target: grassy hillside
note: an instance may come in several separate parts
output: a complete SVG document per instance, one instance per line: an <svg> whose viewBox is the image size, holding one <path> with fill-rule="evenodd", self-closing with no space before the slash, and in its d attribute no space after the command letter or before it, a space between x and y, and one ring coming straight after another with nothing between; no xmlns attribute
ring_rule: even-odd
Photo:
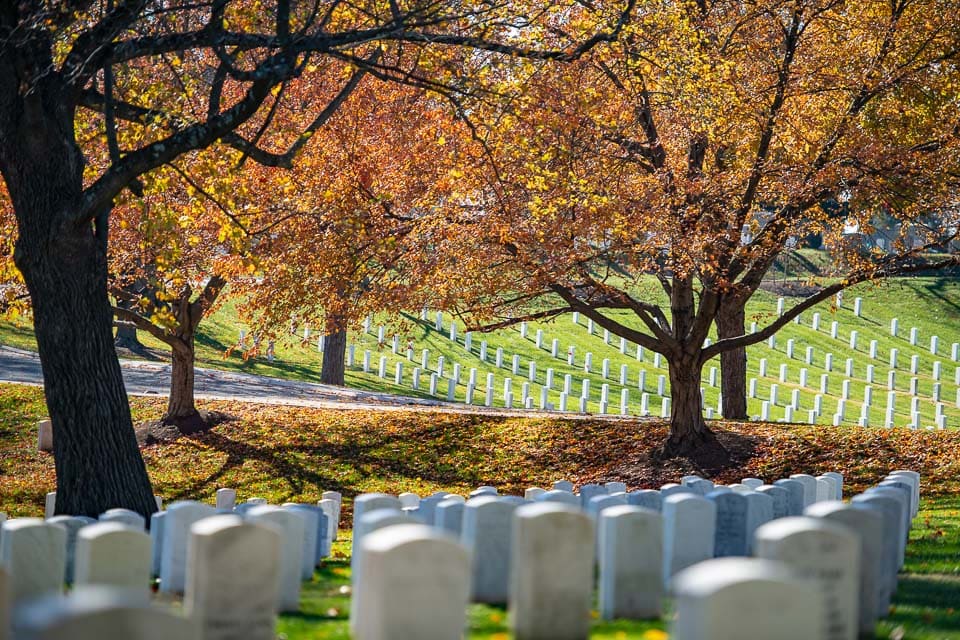
<svg viewBox="0 0 960 640"><path fill-rule="evenodd" d="M770 400L771 385L778 385L778 403L771 407L770 420L782 420L794 389L799 390L800 407L793 415L794 422L806 422L819 390L827 353L833 353L833 365L818 424L831 424L845 376L846 359L854 359L844 424L857 424L867 386L872 386L873 404L868 414L870 426L884 426L890 351L897 348L895 425L904 426L911 422L910 378L917 377L921 428L935 425L937 404L933 397L934 385L940 383L940 399L948 427L960 426L957 379L959 363L951 359L951 345L960 341L960 282L943 278L911 278L848 289L841 309L824 302L778 333L774 349L765 342L748 349L748 378L757 378L757 396L747 401L750 414L759 417L763 400ZM468 370L477 369L477 387L472 403L484 404L487 374L494 373L493 406L503 406L504 378L513 379L514 406L519 406L523 380L527 380L529 361L536 361L537 371L529 393L538 407L547 367L554 369L554 382L547 401L558 407L565 374L572 375L572 391L566 409L578 410L582 379L590 379L589 413L599 412L602 384L609 384L608 413L620 413L621 388L629 389L629 414L641 414L640 371L647 373L643 392L648 394L648 412L659 416L662 402L657 395L658 377L667 375L665 361L658 368L649 350L638 361L634 344L621 353L619 337L605 343L600 329L588 335L584 318L574 325L570 314L545 323L530 323L525 339L516 328L474 335L470 352L465 349L463 323L458 323L457 342L449 340L450 315L444 315L441 332L434 329L435 312L424 322L411 313L376 319L369 333L351 332L355 359L347 374L347 386L427 397L429 372L437 370L439 355L445 358L444 377L450 378L455 363L462 365L461 382L455 389L455 400L465 401ZM237 352L225 358L228 348L237 342L240 328L234 304L229 302L203 322L198 340L200 365L317 382L321 358L314 335L304 342L302 325L276 342L276 361L270 363L262 356L244 361ZM748 321L763 326L776 316L777 296L761 290L748 308ZM34 342L27 323L0 322L0 342L31 349ZM720 367L716 360L704 367L704 405L716 411L719 399L719 370L715 386L710 386L711 369ZM429 350L428 368L421 374L419 391L412 388L413 368L420 367L423 349ZM652 284L637 293L651 299L662 297L659 287ZM402 384L393 382L396 363L403 362ZM594 366L589 374L584 371L584 356L590 351ZM600 374L603 359L609 360L610 377L605 381ZM861 318L853 314L854 298L863 298ZM386 357L386 378L377 375L380 356ZM486 363L479 358L481 340L489 344ZM930 336L940 336L937 354L930 353ZM377 329L380 323L386 325L384 344L378 344ZM370 351L370 371L362 371L363 352ZM898 336L890 335L890 322L895 316L899 321ZM620 366L628 366L627 385L620 385ZM519 375L510 371L514 354L520 357ZM799 387L800 368L808 369L806 387ZM919 356L918 374L910 373L912 355ZM446 398L447 386L445 379L438 386L437 397ZM392 334L399 334L399 353L392 353ZM918 329L918 345L909 343L910 328ZM778 379L781 364L788 364L786 383ZM537 329L544 331L543 346L538 349L535 343ZM933 380L933 365L941 362L941 380ZM552 340L558 340L559 356L553 359L550 352ZM877 358L869 358L870 341L877 340ZM568 366L566 358L571 346L575 352L575 366ZM503 349L503 364L495 367L496 348ZM850 348L850 331L859 333L856 349ZM163 353L162 346L141 333L143 340ZM874 382L867 383L867 364L874 367ZM820 313L819 330L812 329L813 313ZM831 322L839 324L837 339L830 337ZM806 347L813 347L812 363L805 363ZM786 357L787 343L794 340L793 358ZM414 359L405 357L408 342L414 346ZM762 359L767 360L766 376L759 376ZM626 314L619 315L626 323L637 324Z"/></svg>
<svg viewBox="0 0 960 640"><path fill-rule="evenodd" d="M649 467L644 453L666 433L663 422L502 418L420 412L399 413L353 412L205 402L205 408L227 412L236 418L205 433L142 449L156 491L167 500L194 499L212 502L217 487L235 487L241 499L259 495L273 502L318 500L323 490L340 490L346 498L345 522L349 522L351 498L364 491L414 491L423 496L438 490L464 493L481 484L494 484L511 493L562 478L583 482L625 479L632 490L678 480L687 467ZM845 475L847 496L873 482L890 469L905 467L922 472L924 498L908 552L907 565L891 617L880 625L877 637L929 640L960 637L960 617L955 610L960 591L960 433L848 428L829 429L801 426L717 423L723 441L736 447L739 465L715 479L729 483L747 475L771 480L797 472L841 471ZM45 412L40 389L0 384L0 510L12 516L41 515L44 493L54 488L53 456L36 452L35 423ZM299 614L282 616L277 629L290 640L347 638L349 599L349 544L337 544L334 558L305 585ZM664 621L598 623L591 638L663 640ZM507 640L506 613L500 608L476 605L470 608L471 639ZM132 404L136 420L156 419L164 408L161 400L134 398Z"/></svg>

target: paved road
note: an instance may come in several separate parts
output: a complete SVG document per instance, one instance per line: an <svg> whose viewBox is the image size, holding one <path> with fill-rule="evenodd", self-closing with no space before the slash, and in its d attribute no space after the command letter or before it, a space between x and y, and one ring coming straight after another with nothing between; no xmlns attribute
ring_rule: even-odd
<svg viewBox="0 0 960 640"><path fill-rule="evenodd" d="M239 400L256 403L344 409L425 410L461 413L486 413L510 416L562 415L556 412L550 412L494 409L374 392L211 369L196 368L195 391L197 399L218 400ZM170 365L136 360L120 360L127 392L132 395L153 396L167 396L169 388ZM0 345L0 382L8 382L39 385L43 382L39 359L36 353ZM571 418L598 417L565 412L564 417Z"/></svg>

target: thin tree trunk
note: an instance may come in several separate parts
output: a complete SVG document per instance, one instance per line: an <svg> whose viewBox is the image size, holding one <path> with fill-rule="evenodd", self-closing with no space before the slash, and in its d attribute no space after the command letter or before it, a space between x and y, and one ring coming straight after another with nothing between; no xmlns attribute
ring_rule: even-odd
<svg viewBox="0 0 960 640"><path fill-rule="evenodd" d="M195 403L195 355L194 336L191 334L172 349L172 360L170 394L165 419L179 423L186 419L191 419L199 416Z"/></svg>
<svg viewBox="0 0 960 640"><path fill-rule="evenodd" d="M324 338L324 349L322 361L321 379L322 383L340 386L345 386L345 355L347 343L347 331L343 329L337 329L327 334Z"/></svg>
<svg viewBox="0 0 960 640"><path fill-rule="evenodd" d="M738 420L748 419L746 391L747 363L746 348L740 347L720 353L722 409L723 418ZM718 339L733 338L743 335L745 331L745 306L738 298L724 298L720 305L716 319Z"/></svg>
<svg viewBox="0 0 960 640"><path fill-rule="evenodd" d="M132 351L138 351L144 349L144 345L139 341L136 327L129 323L122 322L117 324L116 336L114 342L116 347L126 349Z"/></svg>

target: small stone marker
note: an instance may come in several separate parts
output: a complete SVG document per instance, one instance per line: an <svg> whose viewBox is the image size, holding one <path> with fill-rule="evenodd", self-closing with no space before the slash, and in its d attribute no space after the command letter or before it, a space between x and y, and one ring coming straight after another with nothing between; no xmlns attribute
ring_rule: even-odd
<svg viewBox="0 0 960 640"><path fill-rule="evenodd" d="M52 422L48 419L38 422L38 451L45 452L53 452L53 433Z"/></svg>
<svg viewBox="0 0 960 640"><path fill-rule="evenodd" d="M54 524L62 526L65 530L67 535L66 540L66 552L65 581L68 583L74 583L74 565L76 541L77 534L81 528L97 522L91 518L80 516L56 516L47 520L48 524ZM0 517L0 526L4 520L6 517Z"/></svg>
<svg viewBox="0 0 960 640"><path fill-rule="evenodd" d="M9 586L9 602L15 608L27 600L53 593L58 594L62 592L66 566L66 529L60 525L48 523L36 518L16 518L4 522L0 534L0 565L6 569Z"/></svg>
<svg viewBox="0 0 960 640"><path fill-rule="evenodd" d="M821 637L822 599L814 583L801 579L782 563L752 558L721 558L703 562L682 572L675 577L675 618L670 631L670 639L675 640L807 640Z"/></svg>
<svg viewBox="0 0 960 640"><path fill-rule="evenodd" d="M789 565L802 577L816 581L823 606L819 632L813 636L830 640L856 640L859 623L858 601L859 603L861 545L857 533L847 527L817 518L803 517L790 517L773 521L759 528L756 533L755 550L757 557L783 562Z"/></svg>
<svg viewBox="0 0 960 640"><path fill-rule="evenodd" d="M279 595L281 561L281 535L277 529L244 521L236 515L218 515L196 523L191 527L184 601L185 614L201 626L203 640L274 640L275 610Z"/></svg>
<svg viewBox="0 0 960 640"><path fill-rule="evenodd" d="M757 492L768 496L773 500L772 507L772 517L773 519L791 516L789 503L790 495L788 490L781 486L771 485L764 485L756 489Z"/></svg>
<svg viewBox="0 0 960 640"><path fill-rule="evenodd" d="M145 604L149 602L150 594L149 588L151 569L151 540L144 530L118 521L102 522L85 527L78 532L75 553L75 585L105 585L121 588Z"/></svg>
<svg viewBox="0 0 960 640"><path fill-rule="evenodd" d="M511 566L509 607L511 624L516 640L581 640L589 635L594 563L594 527L591 519L575 507L550 503L536 503L517 508L513 524L513 543L515 559Z"/></svg>
<svg viewBox="0 0 960 640"><path fill-rule="evenodd" d="M853 497L850 503L852 507L868 511L880 516L883 524L879 532L880 538L880 565L875 575L879 583L876 593L876 610L879 615L884 615L889 609L892 597L896 589L898 577L899 559L899 538L900 520L899 507L894 499L886 496L862 494Z"/></svg>
<svg viewBox="0 0 960 640"><path fill-rule="evenodd" d="M663 591L663 575L662 548L663 520L661 515L655 511L633 506L616 506L604 510L599 516L598 533L599 569L599 591L598 598L600 614L603 619L625 618L632 619L656 618L660 616Z"/></svg>
<svg viewBox="0 0 960 640"><path fill-rule="evenodd" d="M368 493L358 496L354 501L353 524L353 529L356 529L359 519L365 514L378 509L389 509L398 511L402 509L402 504L398 498L387 494L379 493Z"/></svg>
<svg viewBox="0 0 960 640"><path fill-rule="evenodd" d="M215 499L216 509L219 511L232 511L236 505L236 492L234 489L226 488L221 488L216 491Z"/></svg>
<svg viewBox="0 0 960 640"><path fill-rule="evenodd" d="M52 518L55 514L56 500L56 491L46 493L45 498L45 511L44 518L48 519Z"/></svg>
<svg viewBox="0 0 960 640"><path fill-rule="evenodd" d="M608 491L604 486L596 484L586 484L581 486L580 491L581 507L586 509L591 499L597 496L603 496L608 495Z"/></svg>
<svg viewBox="0 0 960 640"><path fill-rule="evenodd" d="M466 501L463 518L461 541L472 553L472 570L471 597L472 601L493 604L505 604L508 598L509 574L511 559L511 520L518 505L494 496L483 496Z"/></svg>
<svg viewBox="0 0 960 640"><path fill-rule="evenodd" d="M150 529L151 547L151 574L156 577L159 577L161 572L161 561L163 550L163 541L167 514L165 510L151 514L151 525Z"/></svg>
<svg viewBox="0 0 960 640"><path fill-rule="evenodd" d="M304 526L304 535L302 540L303 550L301 561L301 580L308 581L312 578L315 567L321 562L326 534L326 517L318 506L293 503L285 503L280 508L293 512L302 518Z"/></svg>
<svg viewBox="0 0 960 640"><path fill-rule="evenodd" d="M359 640L391 640L397 638L432 640L446 640L460 637L465 627L470 583L470 554L461 544L429 527L421 525L392 526L370 534L363 541L364 559L359 587L363 593L351 604L358 609L351 617L357 619L355 637Z"/></svg>

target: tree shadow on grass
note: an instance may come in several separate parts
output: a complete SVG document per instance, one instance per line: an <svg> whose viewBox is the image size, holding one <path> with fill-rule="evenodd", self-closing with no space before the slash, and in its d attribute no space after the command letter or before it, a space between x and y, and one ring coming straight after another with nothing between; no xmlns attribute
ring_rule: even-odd
<svg viewBox="0 0 960 640"><path fill-rule="evenodd" d="M182 499L198 495L209 489L232 470L255 460L267 468L270 476L285 481L291 495L301 494L307 487L336 491L351 498L362 492L353 484L345 484L342 479L318 470L324 461L340 461L350 464L361 478L406 478L444 486L469 485L484 482L485 478L472 471L474 465L457 466L448 462L463 454L463 447L457 438L444 437L443 426L426 424L360 440L353 437L342 442L296 443L271 446L263 446L228 437L218 429L177 440L176 446L208 447L226 454L227 458L217 469L203 478L182 485L170 498ZM464 422L473 431L480 432L490 423L486 421ZM425 443L418 457L413 443ZM475 457L483 454L481 450L474 450ZM410 451L411 455L405 457L403 451Z"/></svg>

